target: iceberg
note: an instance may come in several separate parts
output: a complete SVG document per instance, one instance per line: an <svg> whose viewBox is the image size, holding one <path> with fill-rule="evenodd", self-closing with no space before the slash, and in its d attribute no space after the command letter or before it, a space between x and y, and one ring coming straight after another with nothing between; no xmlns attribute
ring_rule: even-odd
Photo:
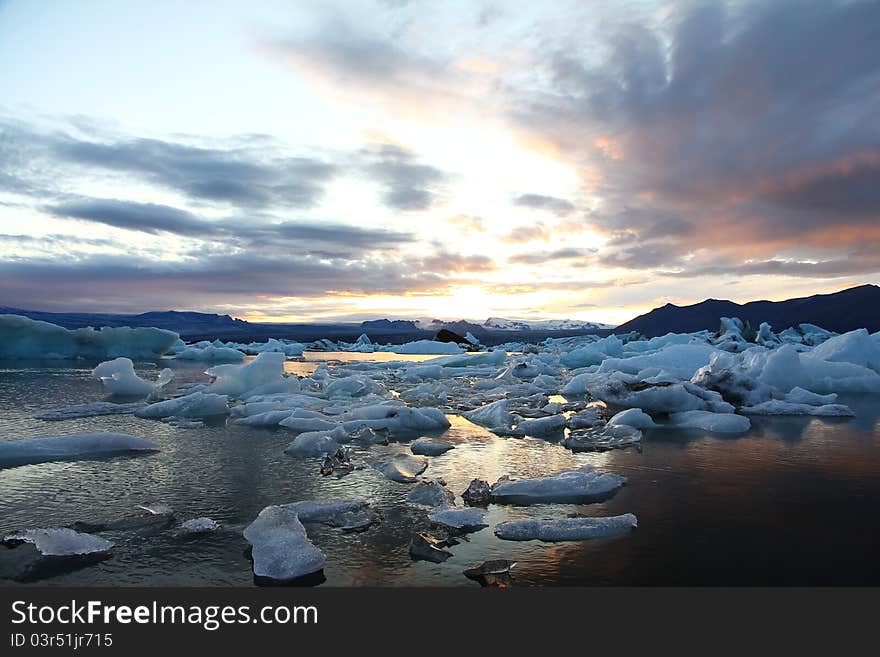
<svg viewBox="0 0 880 657"><path fill-rule="evenodd" d="M404 454L399 454L394 456L383 458L370 462L371 466L393 481L404 483L411 483L416 481L416 477L424 472L428 466L428 458L417 456L412 456Z"/></svg>
<svg viewBox="0 0 880 657"><path fill-rule="evenodd" d="M283 387L286 382L284 371L285 353L267 351L259 354L254 360L249 363L239 365L233 364L227 364L217 365L207 370L206 374L214 377L214 381L206 388L207 392L239 398L243 398L258 394L268 394L272 392L283 392L287 390L270 390L274 385ZM289 392L295 392L299 390L298 378L292 377L296 384L296 389Z"/></svg>
<svg viewBox="0 0 880 657"><path fill-rule="evenodd" d="M424 437L414 440L411 446L412 453L417 455L434 456L439 456L455 447L452 443Z"/></svg>
<svg viewBox="0 0 880 657"><path fill-rule="evenodd" d="M217 347L209 344L208 346L200 347L193 345L189 346L175 354L176 360L206 361L239 362L245 359L245 354L236 349L225 347Z"/></svg>
<svg viewBox="0 0 880 657"><path fill-rule="evenodd" d="M608 420L608 426L625 425L639 429L652 428L657 426L651 417L638 408L631 408L618 413Z"/></svg>
<svg viewBox="0 0 880 657"><path fill-rule="evenodd" d="M146 397L156 394L173 379L173 371L167 368L163 369L155 382L146 381L135 374L132 360L125 357L120 357L113 360L100 363L92 372L92 377L100 380L108 392L113 395L133 397Z"/></svg>
<svg viewBox="0 0 880 657"><path fill-rule="evenodd" d="M491 488L492 499L496 502L523 505L542 503L574 503L592 501L607 498L626 483L625 477L610 473L598 474L593 466L584 466L575 470L560 472L553 475L529 479L513 480L506 478L499 479Z"/></svg>
<svg viewBox="0 0 880 657"><path fill-rule="evenodd" d="M546 520L532 519L499 523L493 532L501 539L518 541L537 540L548 542L586 540L624 535L637 526L637 517L629 513L618 516L608 517L581 517Z"/></svg>
<svg viewBox="0 0 880 657"><path fill-rule="evenodd" d="M340 426L332 431L309 431L300 433L283 452L288 455L302 457L317 457L335 453L340 449L340 443L347 439L348 435Z"/></svg>
<svg viewBox="0 0 880 657"><path fill-rule="evenodd" d="M514 416L509 410L509 402L506 398L492 402L474 410L463 413L462 416L475 424L491 429L499 427L511 427L514 421Z"/></svg>
<svg viewBox="0 0 880 657"><path fill-rule="evenodd" d="M62 435L7 441L0 441L0 469L29 464L57 461L84 460L131 453L143 453L159 451L159 447L152 442L126 434L110 433L85 433L81 434Z"/></svg>
<svg viewBox="0 0 880 657"><path fill-rule="evenodd" d="M566 418L561 414L526 420L516 425L516 432L524 435L533 436L541 436L556 432L560 432L565 428L566 422Z"/></svg>
<svg viewBox="0 0 880 657"><path fill-rule="evenodd" d="M144 418L158 419L170 417L200 418L228 414L227 396L198 391L187 395L151 404L134 412L136 416Z"/></svg>
<svg viewBox="0 0 880 657"><path fill-rule="evenodd" d="M325 556L308 538L304 527L296 510L288 506L268 506L262 510L256 519L243 532L244 537L252 546L253 569L255 576L278 581L291 581L323 570L325 563Z"/></svg>
<svg viewBox="0 0 880 657"><path fill-rule="evenodd" d="M412 489L407 498L410 503L424 506L435 507L445 507L454 506L454 502L455 498L454 493L446 488L441 482L435 481L421 481Z"/></svg>
<svg viewBox="0 0 880 657"><path fill-rule="evenodd" d="M429 513L428 518L432 523L443 526L445 528L465 533L477 531L487 526L484 521L486 510L481 508L475 507L458 508L456 507L444 507Z"/></svg>
<svg viewBox="0 0 880 657"><path fill-rule="evenodd" d="M458 344L451 342L439 342L431 340L419 340L399 345L392 345L389 350L394 353L406 355L413 354L423 354L427 355L438 354L461 354L465 352Z"/></svg>
<svg viewBox="0 0 880 657"><path fill-rule="evenodd" d="M22 543L31 543L41 555L48 557L61 557L108 554L113 545L110 541L88 533L78 532L68 528L50 528L46 529L31 529L15 532L3 537L2 544L12 546Z"/></svg>
<svg viewBox="0 0 880 657"><path fill-rule="evenodd" d="M861 366L880 373L880 348L865 329L859 329L838 336L832 337L816 347L805 356L808 358L834 362L849 363Z"/></svg>
<svg viewBox="0 0 880 657"><path fill-rule="evenodd" d="M178 335L170 331L153 328L107 327L97 330L91 327L69 330L57 325L17 315L0 315L0 358L77 358L102 359L123 356L132 358L155 359L166 353L178 341Z"/></svg>

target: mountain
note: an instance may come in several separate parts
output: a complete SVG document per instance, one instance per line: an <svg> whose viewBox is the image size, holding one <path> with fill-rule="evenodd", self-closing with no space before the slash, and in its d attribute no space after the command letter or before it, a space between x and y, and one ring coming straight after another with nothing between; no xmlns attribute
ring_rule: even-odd
<svg viewBox="0 0 880 657"><path fill-rule="evenodd" d="M569 319L559 320L521 320L492 317L486 320L482 325L485 329L496 330L507 330L556 331L587 330L608 330L614 326L600 323Z"/></svg>
<svg viewBox="0 0 880 657"><path fill-rule="evenodd" d="M81 328L86 326L99 327L109 326L154 327L175 331L182 336L205 335L217 333L233 333L246 332L251 325L247 322L230 316L208 313L172 311L154 311L138 314L74 313L56 313L37 311L8 307L0 307L0 314L14 314L59 325L69 329Z"/></svg>
<svg viewBox="0 0 880 657"><path fill-rule="evenodd" d="M659 336L670 332L687 333L708 329L717 331L721 317L738 317L756 327L762 322L768 322L776 332L801 323L811 323L836 332L844 332L864 327L871 332L880 331L880 287L873 285L862 285L831 294L818 295L775 302L763 300L740 304L727 300L709 299L693 305L683 306L668 304L637 317L617 327L614 332L621 334L635 331L649 337Z"/></svg>
<svg viewBox="0 0 880 657"><path fill-rule="evenodd" d="M418 329L415 321L407 320L398 320L380 319L378 320L370 320L361 322L361 328L365 330L406 330L410 331Z"/></svg>

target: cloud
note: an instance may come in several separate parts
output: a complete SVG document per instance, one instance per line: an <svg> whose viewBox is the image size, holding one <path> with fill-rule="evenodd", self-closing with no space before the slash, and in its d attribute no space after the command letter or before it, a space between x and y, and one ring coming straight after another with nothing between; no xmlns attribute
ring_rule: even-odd
<svg viewBox="0 0 880 657"><path fill-rule="evenodd" d="M514 264L525 264L530 265L541 264L563 260L584 260L577 265L586 265L592 258L594 251L589 249L563 248L552 251L533 252L518 254L508 258L508 262ZM575 266L573 263L567 262L565 266Z"/></svg>
<svg viewBox="0 0 880 657"><path fill-rule="evenodd" d="M575 208L574 204L567 200L561 198L536 194L523 194L518 196L514 200L514 205L535 209L546 210L558 215L563 216L570 214Z"/></svg>
<svg viewBox="0 0 880 657"><path fill-rule="evenodd" d="M880 6L872 2L803 3L785 0L771 3L678 3L665 22L602 26L605 57L590 38L591 50L557 45L543 57L543 69L550 83L546 93L527 88L511 92L509 115L520 128L550 143L592 174L585 181L601 208L587 219L611 237L605 264L628 267L660 266L680 254L706 247L753 256L758 252L774 257L802 247L831 250L858 244L860 232L880 236L880 130L875 119L880 112L880 61L868 45L876 40Z"/></svg>
<svg viewBox="0 0 880 657"><path fill-rule="evenodd" d="M403 211L424 210L433 205L437 198L441 184L446 180L446 175L438 169L418 162L411 151L391 144L378 144L365 149L362 154L365 160L364 169L369 176L384 186L382 201L387 207Z"/></svg>

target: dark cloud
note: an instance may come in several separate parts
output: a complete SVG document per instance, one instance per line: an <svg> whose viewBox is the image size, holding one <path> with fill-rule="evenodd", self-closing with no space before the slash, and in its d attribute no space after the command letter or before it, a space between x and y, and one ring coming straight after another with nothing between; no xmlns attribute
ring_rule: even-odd
<svg viewBox="0 0 880 657"><path fill-rule="evenodd" d="M0 304L26 308L38 301L42 309L96 309L113 311L176 307L205 307L219 304L245 305L266 297L307 298L352 294L400 294L445 289L449 280L440 274L424 270L421 262L399 262L386 259L342 260L325 261L310 257L266 257L250 253L219 255L175 261L142 260L126 255L115 256L93 255L76 259L47 258L0 262Z"/></svg>
<svg viewBox="0 0 880 657"><path fill-rule="evenodd" d="M153 234L168 233L186 237L220 241L239 248L281 246L288 249L292 246L322 244L363 249L382 249L414 241L413 235L379 228L365 228L332 222L302 221L271 221L242 218L209 221L198 217L192 213L165 205L139 203L112 199L94 199L86 198L44 208L52 215L101 223L120 228Z"/></svg>
<svg viewBox="0 0 880 657"><path fill-rule="evenodd" d="M380 144L364 150L362 154L366 161L364 168L369 176L380 183L385 188L381 199L386 206L393 209L407 211L428 209L435 202L441 185L446 179L446 175L438 169L418 162L412 152L394 145Z"/></svg>
<svg viewBox="0 0 880 657"><path fill-rule="evenodd" d="M303 208L315 206L323 194L323 186L340 171L337 165L316 158L283 156L266 146L265 139L255 135L255 147L206 148L160 140L139 138L106 140L82 139L63 132L38 133L23 125L8 123L0 125L0 175L14 175L14 170L26 164L32 167L41 164L56 167L61 163L76 167L127 174L143 181L180 192L192 200L221 203L250 208Z"/></svg>
<svg viewBox="0 0 880 657"><path fill-rule="evenodd" d="M521 95L511 114L519 124L551 141L594 173L591 193L602 199L602 213L589 219L612 237L606 262L624 266L660 266L681 252L701 248L739 248L745 254L763 250L768 256L804 245L830 249L857 244L861 234L880 235L880 62L876 52L880 37L880 3L863 1L812 3L783 0L769 3L682 3L659 28L628 24L606 30L607 59L597 65L593 39L590 58L573 49L553 49L545 61L552 93Z"/></svg>
<svg viewBox="0 0 880 657"><path fill-rule="evenodd" d="M462 255L441 252L424 259L424 267L427 271L457 273L466 272L483 272L495 269L495 264L493 260L487 256L477 255L464 256Z"/></svg>
<svg viewBox="0 0 880 657"><path fill-rule="evenodd" d="M534 252L518 254L507 259L509 263L534 265L563 260L583 260L584 262L579 264L587 264L588 260L592 260L594 254L594 250L573 248L565 248L557 250ZM567 261L566 266L573 266L573 263Z"/></svg>
<svg viewBox="0 0 880 657"><path fill-rule="evenodd" d="M567 200L561 198L536 194L524 194L517 196L514 200L514 205L550 211L560 216L564 216L573 212L575 208L574 204Z"/></svg>

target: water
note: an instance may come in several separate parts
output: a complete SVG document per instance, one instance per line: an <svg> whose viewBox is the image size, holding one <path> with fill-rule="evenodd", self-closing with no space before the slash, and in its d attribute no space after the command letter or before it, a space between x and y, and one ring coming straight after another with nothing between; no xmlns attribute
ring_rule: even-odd
<svg viewBox="0 0 880 657"><path fill-rule="evenodd" d="M239 533L265 506L304 499L342 498L367 500L382 513L382 522L362 534L343 534L331 528L309 527L310 538L326 553L325 586L478 586L461 575L464 569L491 558L514 559L515 585L649 585L880 584L877 556L880 543L873 523L880 496L880 398L858 395L841 399L857 412L856 419L754 418L752 432L736 439L670 430L645 432L642 448L576 455L556 444L536 439L500 438L456 416L443 436L457 448L432 459L426 475L445 478L453 492L461 493L475 476L493 483L500 476L538 476L588 463L628 476L628 483L613 499L594 505L491 506L486 528L451 549L455 556L440 564L410 560L408 546L412 533L427 527L424 511L405 502L411 486L390 481L369 467L341 479L319 476L317 461L290 458L281 453L292 438L286 430L217 425L186 429L129 415L46 422L32 419L40 410L104 399L101 384L89 378L88 365L16 363L0 364L0 436L2 440L90 431L117 431L144 437L161 445L159 454L92 461L40 464L0 470L0 533L22 528L70 525L75 520L106 520L133 513L135 505L157 499L175 508L179 520L209 515L229 530L197 539L176 539L171 532L114 534L114 555L107 561L38 581L42 586L254 585L246 543ZM557 517L572 513L614 515L628 512L637 514L640 527L627 536L582 542L550 543L500 541L490 529L499 521L529 517ZM408 451L408 442L353 450L355 461L385 453ZM179 382L202 380L204 365L173 363ZM289 362L289 370L307 374L315 362ZM311 354L310 359L348 358L352 355ZM150 377L150 370L139 364L138 373Z"/></svg>

